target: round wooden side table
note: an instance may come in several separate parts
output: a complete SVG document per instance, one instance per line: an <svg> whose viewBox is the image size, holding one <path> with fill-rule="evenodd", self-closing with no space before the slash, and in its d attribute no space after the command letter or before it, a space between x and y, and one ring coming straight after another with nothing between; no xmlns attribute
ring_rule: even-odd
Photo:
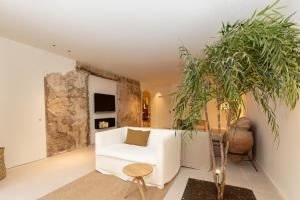
<svg viewBox="0 0 300 200"><path fill-rule="evenodd" d="M132 182L137 184L137 186L140 192L142 200L146 200L145 195L145 191L147 190L143 177L148 175L152 173L153 169L151 165L146 164L142 163L135 163L125 166L123 169L123 173L127 175L128 176L133 177L133 178ZM130 186L125 197L126 199L129 194L129 192L131 188L131 186Z"/></svg>

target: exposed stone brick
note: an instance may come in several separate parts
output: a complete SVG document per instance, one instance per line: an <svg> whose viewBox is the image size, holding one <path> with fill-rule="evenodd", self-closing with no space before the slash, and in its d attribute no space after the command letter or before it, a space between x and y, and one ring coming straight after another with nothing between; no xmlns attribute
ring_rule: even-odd
<svg viewBox="0 0 300 200"><path fill-rule="evenodd" d="M117 125L118 127L129 126L141 126L141 94L140 83L136 81L121 77L120 80L117 85L117 102L118 106L117 115Z"/></svg>
<svg viewBox="0 0 300 200"><path fill-rule="evenodd" d="M102 70L92 66L83 64L79 62L77 62L76 70L83 70L88 72L93 75L112 80L117 81L117 127L130 126L141 126L141 95L140 82L135 80L129 79L125 77L108 72Z"/></svg>
<svg viewBox="0 0 300 200"><path fill-rule="evenodd" d="M91 74L104 78L117 81L117 95L116 99L117 115L117 127L130 126L141 126L141 97L140 82L130 79L108 72L106 72L97 68L77 63L76 71L71 71L64 75L59 73L48 74L45 78L46 123L47 133L47 155L51 156L58 153L72 150L79 147L85 146L89 144L89 117L88 76Z"/></svg>
<svg viewBox="0 0 300 200"><path fill-rule="evenodd" d="M121 76L118 75L110 72L105 71L93 66L88 65L78 62L76 64L76 70L83 70L88 72L93 75L98 76L103 78L112 80L119 81L119 80Z"/></svg>
<svg viewBox="0 0 300 200"><path fill-rule="evenodd" d="M84 71L72 71L64 75L57 73L48 74L45 78L45 90L46 110L47 146L47 155L50 156L60 152L67 151L80 147L88 145L89 141L89 126L88 119L89 121L88 104L88 73Z"/></svg>

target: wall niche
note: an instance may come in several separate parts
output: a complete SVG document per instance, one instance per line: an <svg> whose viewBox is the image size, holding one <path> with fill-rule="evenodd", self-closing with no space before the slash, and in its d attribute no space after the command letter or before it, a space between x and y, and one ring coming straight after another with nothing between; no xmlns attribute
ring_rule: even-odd
<svg viewBox="0 0 300 200"><path fill-rule="evenodd" d="M142 126L145 127L151 127L151 96L149 92L147 91L143 91L142 96Z"/></svg>
<svg viewBox="0 0 300 200"><path fill-rule="evenodd" d="M117 90L116 101L117 113L116 111L117 117L117 127L130 126L141 126L141 93L140 82L138 81L121 76L108 72L102 70L98 68L78 62L77 61L76 69L85 71L92 75L115 81L117 82Z"/></svg>

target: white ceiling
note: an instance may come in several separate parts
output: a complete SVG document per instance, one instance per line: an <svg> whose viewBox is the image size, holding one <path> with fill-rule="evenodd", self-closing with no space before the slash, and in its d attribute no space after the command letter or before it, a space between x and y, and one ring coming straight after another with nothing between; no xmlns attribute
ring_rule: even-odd
<svg viewBox="0 0 300 200"><path fill-rule="evenodd" d="M102 69L142 81L165 82L175 80L179 73L181 65L178 54L178 47L183 43L195 53L199 53L203 46L213 40L223 21L231 21L248 16L256 9L264 7L270 0L185 0L89 0L0 0L0 35L18 41L25 43L96 66ZM52 44L57 45L52 48Z"/></svg>

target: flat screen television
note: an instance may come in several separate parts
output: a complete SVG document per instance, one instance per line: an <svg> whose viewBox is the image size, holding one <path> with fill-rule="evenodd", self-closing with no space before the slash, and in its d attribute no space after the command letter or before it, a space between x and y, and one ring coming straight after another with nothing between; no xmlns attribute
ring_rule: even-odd
<svg viewBox="0 0 300 200"><path fill-rule="evenodd" d="M102 94L98 93L94 93L94 111L97 112L108 112L115 111L115 96L113 95Z"/></svg>

